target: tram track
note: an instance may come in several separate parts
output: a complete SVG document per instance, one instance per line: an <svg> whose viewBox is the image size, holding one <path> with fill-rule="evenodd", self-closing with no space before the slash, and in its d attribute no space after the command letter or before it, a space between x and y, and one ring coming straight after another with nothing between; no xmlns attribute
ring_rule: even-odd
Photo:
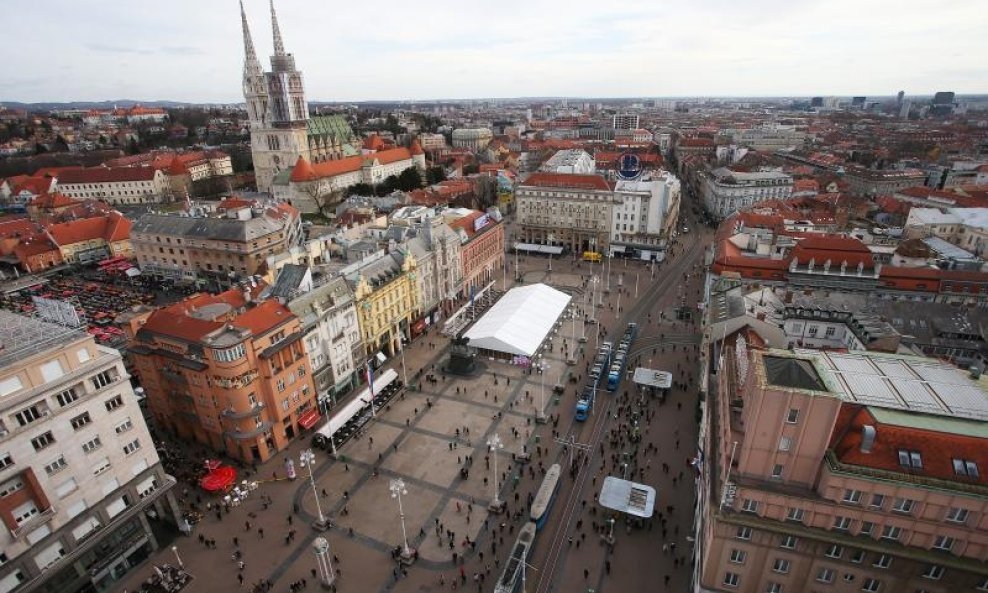
<svg viewBox="0 0 988 593"><path fill-rule="evenodd" d="M601 407L599 403L595 406L597 411L590 428L590 438L586 443L589 447L587 455L579 467L572 487L563 507L563 513L553 532L546 558L543 564L536 587L536 593L551 593L555 585L556 577L565 562L564 548L569 540L565 537L577 515L586 481L595 460L603 434L607 427L614 397L607 397L605 406ZM604 339L614 341L618 340L629 322L639 322L667 291L673 287L686 267L693 264L702 253L695 253L701 234L695 233L690 236L688 245L684 245L681 254L664 272L665 277L650 285L643 297L623 315L619 317ZM576 419L571 416L567 431L559 434L573 435ZM556 463L566 453L561 447L554 458ZM583 427L578 433L585 433L587 429ZM600 331L598 325L594 331Z"/></svg>

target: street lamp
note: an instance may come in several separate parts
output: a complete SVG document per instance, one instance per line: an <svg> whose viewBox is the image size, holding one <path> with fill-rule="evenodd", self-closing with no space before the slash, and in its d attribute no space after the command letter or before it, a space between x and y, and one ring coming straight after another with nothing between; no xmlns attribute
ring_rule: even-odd
<svg viewBox="0 0 988 593"><path fill-rule="evenodd" d="M335 580L336 575L331 562L329 551L329 544L327 539L323 537L317 537L312 544L313 551L316 557L317 571L321 586L325 589L329 589Z"/></svg>
<svg viewBox="0 0 988 593"><path fill-rule="evenodd" d="M404 483L401 478L395 478L390 480L389 487L392 497L397 499L403 538L403 548L401 558L404 563L409 564L414 560L413 553L408 544L403 507L401 497L403 495L407 495L407 491Z"/></svg>
<svg viewBox="0 0 988 593"><path fill-rule="evenodd" d="M177 546L173 545L171 549L175 556L178 565L180 569L184 570L184 564L179 554Z"/></svg>
<svg viewBox="0 0 988 593"><path fill-rule="evenodd" d="M544 410L545 405L544 400L544 381L546 370L550 368L549 364L545 362L544 355L540 354L539 357L539 362L537 367L540 373L540 405L535 418L536 422L542 424L547 422L547 417Z"/></svg>
<svg viewBox="0 0 988 593"><path fill-rule="evenodd" d="M320 531L325 531L328 527L328 522L323 513L315 482L312 468L315 462L315 456L312 449L306 449L300 452L299 462L302 467L307 467L309 472L310 482L318 513L318 521L313 523L313 527Z"/></svg>
<svg viewBox="0 0 988 593"><path fill-rule="evenodd" d="M501 513L504 507L504 503L499 499L497 458L497 454L499 450L503 448L503 444L498 434L496 432L487 440L487 445L494 462L493 465L493 499L489 507L490 512Z"/></svg>

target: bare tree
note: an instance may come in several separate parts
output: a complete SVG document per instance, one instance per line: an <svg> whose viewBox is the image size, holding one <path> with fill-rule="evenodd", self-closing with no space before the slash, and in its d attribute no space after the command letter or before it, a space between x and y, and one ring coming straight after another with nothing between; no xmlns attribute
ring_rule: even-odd
<svg viewBox="0 0 988 593"><path fill-rule="evenodd" d="M325 216L329 208L338 204L344 199L346 193L342 190L336 189L326 192L322 191L318 183L309 183L301 187L295 186L306 196L311 199L319 214Z"/></svg>

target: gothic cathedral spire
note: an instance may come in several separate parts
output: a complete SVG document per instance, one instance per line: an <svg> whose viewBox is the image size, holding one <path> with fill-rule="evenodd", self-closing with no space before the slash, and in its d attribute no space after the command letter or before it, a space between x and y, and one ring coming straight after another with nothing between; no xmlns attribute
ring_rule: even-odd
<svg viewBox="0 0 988 593"><path fill-rule="evenodd" d="M274 55L279 56L285 55L285 51L274 5L274 1L270 0L270 6L271 16L273 35Z"/></svg>
<svg viewBox="0 0 988 593"><path fill-rule="evenodd" d="M245 81L251 76L262 76L262 70L259 62L257 58L249 28L242 0L240 2L245 59L244 66L244 77Z"/></svg>

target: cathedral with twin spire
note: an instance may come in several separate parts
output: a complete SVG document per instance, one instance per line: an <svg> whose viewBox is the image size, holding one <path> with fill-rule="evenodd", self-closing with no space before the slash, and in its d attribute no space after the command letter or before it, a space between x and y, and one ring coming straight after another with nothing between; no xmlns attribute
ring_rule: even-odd
<svg viewBox="0 0 988 593"><path fill-rule="evenodd" d="M245 56L243 75L243 89L249 121L252 154L258 191L270 192L277 176L287 176L301 157L308 163L318 163L361 154L353 132L343 117L335 115L310 117L306 99L302 74L296 67L294 56L286 52L281 34L273 1L270 4L274 52L271 58L271 70L266 72L262 68L254 47L242 0L240 4Z"/></svg>

